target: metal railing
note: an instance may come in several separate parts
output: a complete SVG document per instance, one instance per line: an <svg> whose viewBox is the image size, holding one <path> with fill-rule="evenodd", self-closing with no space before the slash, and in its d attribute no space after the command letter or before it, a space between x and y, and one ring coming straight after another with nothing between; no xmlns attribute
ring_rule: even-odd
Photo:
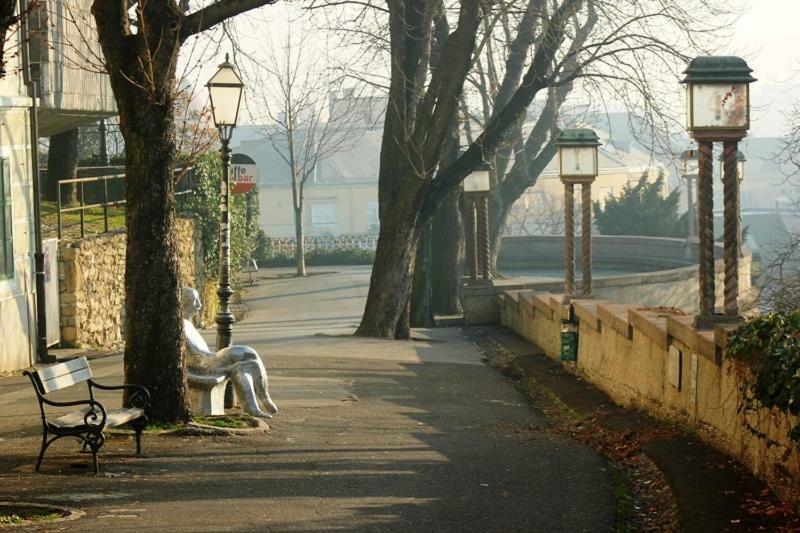
<svg viewBox="0 0 800 533"><path fill-rule="evenodd" d="M109 233L109 207L125 206L124 192L125 174L106 175L59 180L57 190L57 236L61 240L63 227L62 220L62 214L78 212L79 216L80 237L84 239L86 232L86 211L91 209L102 208L103 212L103 233ZM186 196L193 191L193 167L176 168L174 173L186 172L186 176L177 184L175 195L178 202L183 202ZM62 186L77 185L77 206L64 207L62 199ZM95 183L102 183L100 201L87 204L85 198L85 185ZM109 189L108 182L112 180L120 180L123 186L121 190L123 198L109 201ZM93 169L98 167L86 167L78 170ZM124 210L124 215L127 221L127 210Z"/></svg>

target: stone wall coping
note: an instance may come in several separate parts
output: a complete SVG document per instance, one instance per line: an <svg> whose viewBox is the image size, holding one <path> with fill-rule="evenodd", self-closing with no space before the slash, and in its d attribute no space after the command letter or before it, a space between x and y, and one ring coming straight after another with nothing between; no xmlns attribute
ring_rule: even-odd
<svg viewBox="0 0 800 533"><path fill-rule="evenodd" d="M619 304L603 302L598 304L597 309L598 320L603 323L610 326L614 331L630 340L632 339L633 329L628 320L628 311L632 308L641 307L636 305Z"/></svg>
<svg viewBox="0 0 800 533"><path fill-rule="evenodd" d="M721 366L721 355L727 345L727 340L735 329L736 325L721 325L712 330L696 329L693 315L676 315L627 304L618 304L602 300L573 300L574 315L582 322L596 331L601 331L604 324L629 340L633 338L634 330L646 336L662 349L668 350L673 338L679 341L693 351ZM569 306L564 304L564 295L524 290L526 291L506 291L501 295L500 302L514 302L518 309L531 308L543 313L549 320L569 318Z"/></svg>
<svg viewBox="0 0 800 533"><path fill-rule="evenodd" d="M669 350L669 337L667 331L667 316L651 311L632 308L628 310L628 321L634 329L647 337L664 350Z"/></svg>
<svg viewBox="0 0 800 533"><path fill-rule="evenodd" d="M523 311L527 311L528 315L532 315L536 307L534 302L535 300L535 295L534 291L529 290L520 291L520 298L518 304L519 309Z"/></svg>
<svg viewBox="0 0 800 533"><path fill-rule="evenodd" d="M580 301L573 301L573 307L577 318L591 327L596 331L600 331L601 325L597 311L597 307L601 302L597 300L584 300Z"/></svg>
<svg viewBox="0 0 800 533"><path fill-rule="evenodd" d="M551 296L549 292L533 292L532 299L532 303L535 308L546 315L551 320L553 311L549 304Z"/></svg>
<svg viewBox="0 0 800 533"><path fill-rule="evenodd" d="M549 305L553 315L552 315L554 319L564 320L569 319L569 306L563 303L565 299L566 294L551 294L549 300Z"/></svg>

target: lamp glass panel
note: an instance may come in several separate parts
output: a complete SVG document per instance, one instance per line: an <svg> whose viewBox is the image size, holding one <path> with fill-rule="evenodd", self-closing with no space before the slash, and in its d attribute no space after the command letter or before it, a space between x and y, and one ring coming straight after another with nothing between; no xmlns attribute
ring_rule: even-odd
<svg viewBox="0 0 800 533"><path fill-rule="evenodd" d="M470 193L475 192L488 192L490 189L490 176L488 170L476 170L466 177L464 181L464 192Z"/></svg>
<svg viewBox="0 0 800 533"><path fill-rule="evenodd" d="M744 83L737 84L690 84L691 98L690 97L691 108L689 118L689 129L717 128L724 129L746 129L748 125L748 107L749 103L748 84Z"/></svg>
<svg viewBox="0 0 800 533"><path fill-rule="evenodd" d="M684 176L694 177L698 175L699 171L699 163L697 159L684 159L683 166Z"/></svg>
<svg viewBox="0 0 800 533"><path fill-rule="evenodd" d="M737 177L739 181L740 181L744 179L744 161L739 161L737 164Z"/></svg>
<svg viewBox="0 0 800 533"><path fill-rule="evenodd" d="M597 170L596 165L597 161L596 155L597 151L597 147L586 147L564 146L560 148L560 174L563 176L597 176Z"/></svg>
<svg viewBox="0 0 800 533"><path fill-rule="evenodd" d="M236 125L241 95L242 93L242 87L223 87L210 85L210 90L212 110L215 124L218 126L229 125Z"/></svg>

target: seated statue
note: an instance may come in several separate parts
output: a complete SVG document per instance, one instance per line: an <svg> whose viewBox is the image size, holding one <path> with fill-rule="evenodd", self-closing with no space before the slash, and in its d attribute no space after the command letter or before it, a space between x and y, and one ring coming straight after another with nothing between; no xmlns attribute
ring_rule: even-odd
<svg viewBox="0 0 800 533"><path fill-rule="evenodd" d="M187 370L189 374L190 387L194 384L219 386L224 388L224 383L227 379L231 380L238 398L243 404L243 409L252 416L270 418L278 411L268 392L268 380L266 370L257 352L252 347L235 345L220 350L215 353L210 351L207 344L190 320L202 309L198 292L192 288L182 288L183 333L187 349ZM219 406L204 414L220 414L223 407ZM220 396L215 402L222 401Z"/></svg>

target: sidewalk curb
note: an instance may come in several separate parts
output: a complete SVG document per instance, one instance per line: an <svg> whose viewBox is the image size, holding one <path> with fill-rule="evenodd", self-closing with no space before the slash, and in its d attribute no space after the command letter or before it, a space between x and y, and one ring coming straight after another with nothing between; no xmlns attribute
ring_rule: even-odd
<svg viewBox="0 0 800 533"><path fill-rule="evenodd" d="M763 483L732 458L712 448L685 429L657 420L640 411L627 410L617 405L602 391L565 368L560 362L550 359L536 346L500 325L481 328L486 338L498 344L513 355L512 368L523 377L530 377L571 410L592 421L605 431L641 434L645 430L656 430L641 442L640 449L664 475L673 492L678 509L678 528L682 531L740 531L760 529L783 530L800 522L790 522L781 513L767 514L766 509L783 505ZM748 509L763 511L756 514ZM482 332L473 330L478 336Z"/></svg>

